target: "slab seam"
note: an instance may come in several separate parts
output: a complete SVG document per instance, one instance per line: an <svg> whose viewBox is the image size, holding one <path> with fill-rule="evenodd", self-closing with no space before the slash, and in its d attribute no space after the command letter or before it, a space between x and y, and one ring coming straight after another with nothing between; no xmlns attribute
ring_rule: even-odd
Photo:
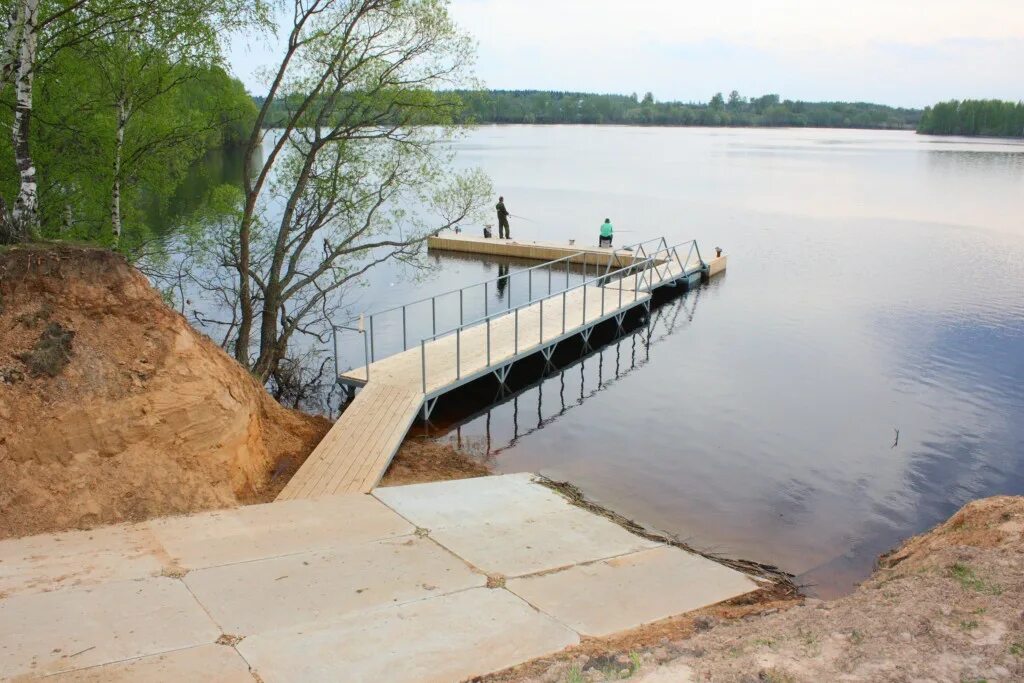
<svg viewBox="0 0 1024 683"><path fill-rule="evenodd" d="M326 546L328 547L312 548L298 551L234 561L208 565L186 569L181 567L186 573L181 579L194 572L198 572L207 570L278 559L293 557L300 555L321 552L335 552L344 546ZM384 541L393 540L415 535L415 531L411 532L352 542L349 547L356 547Z"/></svg>

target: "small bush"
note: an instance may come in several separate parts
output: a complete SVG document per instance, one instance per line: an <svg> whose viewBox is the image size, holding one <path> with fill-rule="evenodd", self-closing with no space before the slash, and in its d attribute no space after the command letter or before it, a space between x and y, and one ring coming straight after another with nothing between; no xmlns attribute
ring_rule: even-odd
<svg viewBox="0 0 1024 683"><path fill-rule="evenodd" d="M33 378L45 375L52 377L59 375L70 361L74 331L66 329L59 322L51 322L47 326L31 350L15 356L26 365Z"/></svg>

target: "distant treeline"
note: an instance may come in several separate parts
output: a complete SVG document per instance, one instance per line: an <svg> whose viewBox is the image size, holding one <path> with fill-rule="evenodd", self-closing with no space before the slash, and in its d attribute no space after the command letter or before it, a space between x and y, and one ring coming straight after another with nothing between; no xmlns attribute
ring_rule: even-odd
<svg viewBox="0 0 1024 683"><path fill-rule="evenodd" d="M521 91L490 90L435 93L437 108L447 110L459 123L553 124L608 124L670 126L736 126L740 127L771 126L892 129L915 129L921 118L921 110L897 108L867 103L784 101L775 93L754 98L743 97L735 90L726 97L719 93L706 103L657 102L649 91L641 98L636 95L615 95L525 90ZM274 127L284 114L282 101L266 120L267 127ZM424 108L424 123L430 123L429 114L432 108ZM262 105L262 98L256 97L256 106Z"/></svg>
<svg viewBox="0 0 1024 683"><path fill-rule="evenodd" d="M950 100L925 109L917 129L918 133L944 135L985 136L1002 137L1024 137L1024 102L1010 102L995 100Z"/></svg>
<svg viewBox="0 0 1024 683"><path fill-rule="evenodd" d="M891 129L914 129L920 121L922 110L898 108L867 103L783 101L775 94L747 98L734 90L727 97L718 92L708 103L658 102L650 91L643 96L539 91L498 91L461 91L457 93L466 104L466 116L483 123L606 124L672 126L737 126L744 127L773 126Z"/></svg>

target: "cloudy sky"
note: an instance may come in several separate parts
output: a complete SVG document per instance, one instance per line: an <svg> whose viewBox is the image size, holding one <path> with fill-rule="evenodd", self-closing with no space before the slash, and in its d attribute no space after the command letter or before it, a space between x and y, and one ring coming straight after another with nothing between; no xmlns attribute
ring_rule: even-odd
<svg viewBox="0 0 1024 683"><path fill-rule="evenodd" d="M951 98L992 97L1013 100L1024 99L1024 0L618 0L452 0L451 11L458 22L479 41L476 73L490 88L570 90L623 93L652 91L657 99L708 100L715 92L736 89L747 96L774 92L791 99L866 101L916 107ZM254 71L271 60L274 49L270 42L237 38L229 54L235 72L255 94L265 90Z"/></svg>

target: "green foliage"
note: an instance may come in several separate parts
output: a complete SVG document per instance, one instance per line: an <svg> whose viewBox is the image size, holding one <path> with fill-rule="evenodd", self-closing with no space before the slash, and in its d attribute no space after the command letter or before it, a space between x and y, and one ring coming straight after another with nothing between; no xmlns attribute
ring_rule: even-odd
<svg viewBox="0 0 1024 683"><path fill-rule="evenodd" d="M454 91L466 107L460 119L465 122L494 123L581 124L612 124L678 126L777 126L891 129L913 129L920 119L922 111L865 103L782 101L775 93L754 98L743 98L737 91L731 91L727 100L719 92L707 103L657 102L649 91L638 103L636 95L597 94L521 90L466 91Z"/></svg>
<svg viewBox="0 0 1024 683"><path fill-rule="evenodd" d="M50 26L56 37L44 35L41 40L48 46L35 69L30 143L37 174L41 236L131 248L151 236L146 215L165 205L185 178L192 164L211 149L246 143L257 111L245 88L222 68L221 32L262 21L265 3L236 0L188 0L167 4L142 5L138 0L90 2L88 15L60 14L58 4L47 5L57 18ZM0 195L8 200L18 193L19 177L14 163L0 163ZM0 93L0 125L10 131L14 93L10 87ZM0 159L14 161L10 135L0 137Z"/></svg>
<svg viewBox="0 0 1024 683"><path fill-rule="evenodd" d="M1024 137L1024 102L1010 102L995 100L951 100L926 108L916 130L923 134L1004 137Z"/></svg>
<svg viewBox="0 0 1024 683"><path fill-rule="evenodd" d="M958 562L950 566L948 571L948 575L955 580L965 589L985 594L994 595L1000 595L1003 591L1002 587L988 582L977 576L973 569L966 565Z"/></svg>

